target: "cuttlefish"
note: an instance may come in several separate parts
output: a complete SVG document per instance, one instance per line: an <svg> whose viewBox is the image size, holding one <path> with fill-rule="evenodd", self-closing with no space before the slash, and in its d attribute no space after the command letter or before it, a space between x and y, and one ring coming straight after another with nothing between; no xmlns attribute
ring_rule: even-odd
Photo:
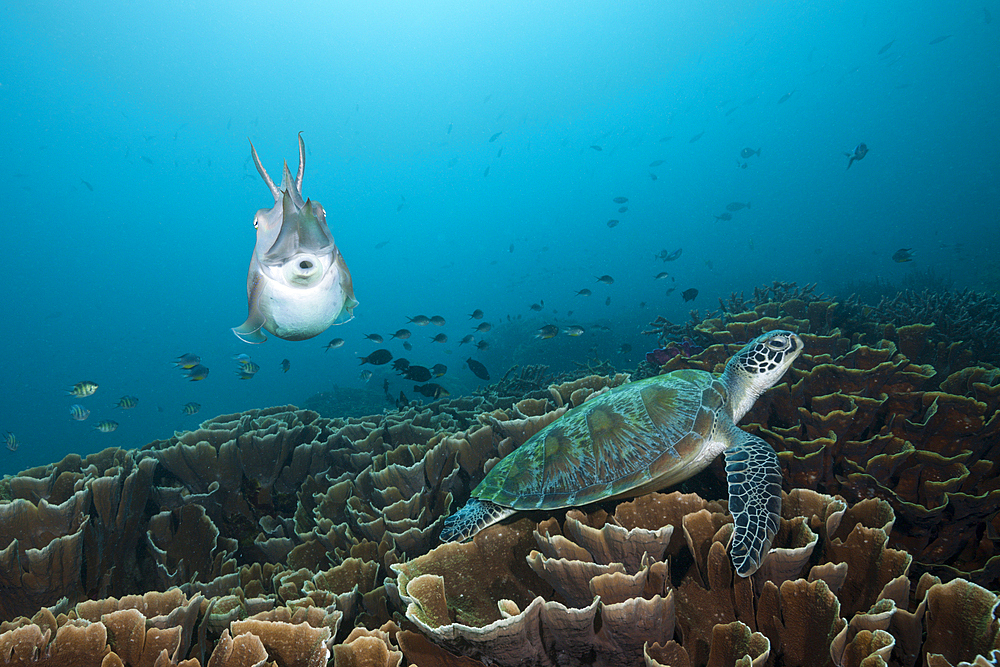
<svg viewBox="0 0 1000 667"><path fill-rule="evenodd" d="M264 168L251 142L252 158L259 173L269 188L275 200L274 208L258 210L253 221L257 236L247 278L248 319L232 331L241 339L249 343L262 343L267 339L263 330L285 340L304 340L320 334L334 324L353 319L352 311L359 304L354 297L351 274L330 233L323 207L317 202L302 199L302 190L305 156L304 142L299 132L299 166L294 182L285 161L281 188L276 187Z"/></svg>

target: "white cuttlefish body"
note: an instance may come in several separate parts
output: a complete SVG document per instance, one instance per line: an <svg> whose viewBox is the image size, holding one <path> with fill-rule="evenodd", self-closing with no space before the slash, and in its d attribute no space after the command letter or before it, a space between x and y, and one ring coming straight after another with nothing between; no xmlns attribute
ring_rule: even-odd
<svg viewBox="0 0 1000 667"><path fill-rule="evenodd" d="M348 321L358 303L354 297L351 276L328 228L323 207L317 202L302 199L302 189L305 155L304 142L299 134L299 167L294 182L285 162L281 188L276 187L263 167L251 143L252 156L257 169L275 198L274 208L258 210L254 221L257 237L247 277L248 319L232 332L248 343L261 343L266 340L265 331L285 340L304 340L318 335L334 324Z"/></svg>

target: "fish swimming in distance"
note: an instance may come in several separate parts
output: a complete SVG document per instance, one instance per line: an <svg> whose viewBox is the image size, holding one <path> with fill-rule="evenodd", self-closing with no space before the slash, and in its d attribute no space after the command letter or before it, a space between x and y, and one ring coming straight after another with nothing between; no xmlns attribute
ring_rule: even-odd
<svg viewBox="0 0 1000 667"><path fill-rule="evenodd" d="M189 371L184 375L191 381L199 381L205 379L209 374L209 369L203 365L199 364L187 370Z"/></svg>
<svg viewBox="0 0 1000 667"><path fill-rule="evenodd" d="M8 450L12 452L16 451L20 443L17 439L14 433L8 431L4 435L4 442Z"/></svg>
<svg viewBox="0 0 1000 667"><path fill-rule="evenodd" d="M375 332L370 334L364 334L364 338L376 344L383 344L383 337Z"/></svg>
<svg viewBox="0 0 1000 667"><path fill-rule="evenodd" d="M342 338L335 338L330 341L326 346L324 346L325 351L332 349L336 349L343 346L345 344L345 340Z"/></svg>
<svg viewBox="0 0 1000 667"><path fill-rule="evenodd" d="M575 292L577 293L574 293L579 296L591 296L593 292L589 289L585 288Z"/></svg>
<svg viewBox="0 0 1000 667"><path fill-rule="evenodd" d="M690 139L689 138L689 143L694 143L696 142L704 135L705 131L703 131L695 135Z"/></svg>
<svg viewBox="0 0 1000 667"><path fill-rule="evenodd" d="M468 334L460 341L459 345L462 345L468 343L472 343L474 339L474 338L473 334Z"/></svg>
<svg viewBox="0 0 1000 667"><path fill-rule="evenodd" d="M682 252L682 248L678 248L678 249L670 253L662 258L664 262L675 261L681 256Z"/></svg>
<svg viewBox="0 0 1000 667"><path fill-rule="evenodd" d="M476 347L478 350L483 351L487 350L490 346L488 342L484 340L481 340L477 342Z"/></svg>
<svg viewBox="0 0 1000 667"><path fill-rule="evenodd" d="M536 338L541 339L547 339L551 338L555 336L559 333L559 329L557 326L549 324L551 325L545 325L539 328L536 333Z"/></svg>
<svg viewBox="0 0 1000 667"><path fill-rule="evenodd" d="M446 343L448 340L447 334L441 333L430 338L431 342L442 343Z"/></svg>
<svg viewBox="0 0 1000 667"><path fill-rule="evenodd" d="M430 369L422 366L414 365L409 365L403 373L403 377L414 382L427 382L433 375Z"/></svg>
<svg viewBox="0 0 1000 667"><path fill-rule="evenodd" d="M892 256L892 260L897 263L901 263L908 262L912 261L913 255L913 248L901 248L895 252Z"/></svg>
<svg viewBox="0 0 1000 667"><path fill-rule="evenodd" d="M423 315L418 315L411 318L407 317L407 321L418 326L425 326L431 323L431 319Z"/></svg>
<svg viewBox="0 0 1000 667"><path fill-rule="evenodd" d="M466 363L471 372L479 378L485 381L490 381L490 375L486 367L481 363L471 358L467 358Z"/></svg>
<svg viewBox="0 0 1000 667"><path fill-rule="evenodd" d="M878 51L877 55L882 55L886 53L892 46L896 40L894 39L882 46Z"/></svg>
<svg viewBox="0 0 1000 667"><path fill-rule="evenodd" d="M435 383L428 383L421 385L415 385L413 390L429 398L439 398L448 396L451 394L443 387Z"/></svg>
<svg viewBox="0 0 1000 667"><path fill-rule="evenodd" d="M651 172L650 171L649 175L652 181L656 181L657 179L657 175Z"/></svg>
<svg viewBox="0 0 1000 667"><path fill-rule="evenodd" d="M271 209L260 209L253 218L257 237L249 268L247 282L248 316L245 322L232 330L242 340L249 343L263 343L267 338L261 331L267 331L279 338L295 341L314 337L336 323L350 320L358 303L354 296L351 274L329 230L324 209L318 202L302 199L302 188L306 147L300 133L298 137L299 149L299 165L294 181L285 162L280 189L268 176L251 142L251 155L258 172L268 186L275 203Z"/></svg>
<svg viewBox="0 0 1000 667"><path fill-rule="evenodd" d="M676 287L671 287L666 290L666 295L668 296L674 292L675 290L676 292Z"/></svg>
<svg viewBox="0 0 1000 667"><path fill-rule="evenodd" d="M599 152L603 150L601 146L597 145L591 145L590 148L594 150Z"/></svg>
<svg viewBox="0 0 1000 667"><path fill-rule="evenodd" d="M618 196L613 199L613 202L619 204L623 204L629 201L627 197L622 196Z"/></svg>
<svg viewBox="0 0 1000 667"><path fill-rule="evenodd" d="M71 418L77 421L81 421L85 420L89 417L90 411L82 406L83 405L75 404L70 407L69 411Z"/></svg>
<svg viewBox="0 0 1000 667"><path fill-rule="evenodd" d="M117 422L110 420L102 420L97 423L93 428L103 433L109 433L114 431L118 429L119 424Z"/></svg>
<svg viewBox="0 0 1000 667"><path fill-rule="evenodd" d="M650 168L654 168L663 164L664 164L664 160L660 159L656 160L655 160L648 165Z"/></svg>
<svg viewBox="0 0 1000 667"><path fill-rule="evenodd" d="M397 339L404 340L410 338L412 334L409 330L405 329L399 329L394 333L390 335L390 339Z"/></svg>
<svg viewBox="0 0 1000 667"><path fill-rule="evenodd" d="M175 366L184 369L189 369L199 364L201 360L200 356L192 353L187 353L177 358L174 362Z"/></svg>
<svg viewBox="0 0 1000 667"><path fill-rule="evenodd" d="M854 161L858 161L864 158L869 150L865 143L859 143L852 153L846 151L844 155L850 158L847 168L848 170Z"/></svg>
<svg viewBox="0 0 1000 667"><path fill-rule="evenodd" d="M697 289L692 288L684 291L681 294L683 298L684 302L692 301L697 297L699 293Z"/></svg>
<svg viewBox="0 0 1000 667"><path fill-rule="evenodd" d="M491 323L487 322L481 322L474 330L479 333L484 333L489 332L492 328Z"/></svg>
<svg viewBox="0 0 1000 667"><path fill-rule="evenodd" d="M430 324L437 326L444 326L446 323L446 319L439 315L434 315L429 320Z"/></svg>
<svg viewBox="0 0 1000 667"><path fill-rule="evenodd" d="M469 316L470 319L481 319L484 315L484 311L480 309L475 309Z"/></svg>
<svg viewBox="0 0 1000 667"><path fill-rule="evenodd" d="M495 133L490 137L488 141L491 143L493 142L502 135L503 131L500 131Z"/></svg>
<svg viewBox="0 0 1000 667"><path fill-rule="evenodd" d="M432 373L435 377L441 377L447 373L447 366L443 364L439 363L434 365L431 369Z"/></svg>
<svg viewBox="0 0 1000 667"><path fill-rule="evenodd" d="M404 358L396 358L392 364L392 368L399 372L403 372L410 366L410 362Z"/></svg>
<svg viewBox="0 0 1000 667"><path fill-rule="evenodd" d="M68 392L71 395L80 398L87 397L93 395L98 388L97 384L91 381L82 381L75 384Z"/></svg>
<svg viewBox="0 0 1000 667"><path fill-rule="evenodd" d="M382 365L387 363L392 360L393 356L389 350L382 348L384 349L379 349L373 352L369 355L361 358L360 363L362 364Z"/></svg>
<svg viewBox="0 0 1000 667"><path fill-rule="evenodd" d="M288 359L283 359L280 364L280 366L283 372L287 373L290 369L290 360Z"/></svg>
<svg viewBox="0 0 1000 667"><path fill-rule="evenodd" d="M359 374L359 378L362 382L366 383L371 380L373 376L373 372L369 370L364 370Z"/></svg>
<svg viewBox="0 0 1000 667"><path fill-rule="evenodd" d="M543 309L544 303L543 299L542 301L541 299L540 303L534 303L529 306L530 311L539 312Z"/></svg>
<svg viewBox="0 0 1000 667"><path fill-rule="evenodd" d="M609 285L614 283L614 278L606 274L596 278L597 281Z"/></svg>
<svg viewBox="0 0 1000 667"><path fill-rule="evenodd" d="M781 96L778 101L777 104L781 104L787 101L796 91L797 90L793 90L793 91L787 93Z"/></svg>
<svg viewBox="0 0 1000 667"><path fill-rule="evenodd" d="M124 409L130 409L135 407L138 403L139 399L134 396L129 395L121 397L114 407Z"/></svg>
<svg viewBox="0 0 1000 667"><path fill-rule="evenodd" d="M617 219L609 219L606 224L608 228L612 228L616 227L619 223L620 221Z"/></svg>
<svg viewBox="0 0 1000 667"><path fill-rule="evenodd" d="M928 45L933 45L938 44L943 42L953 35L949 34L947 35L943 35L936 38L930 41Z"/></svg>
<svg viewBox="0 0 1000 667"><path fill-rule="evenodd" d="M755 150L751 148L747 147L742 149L740 154L742 158L747 159L755 155L759 157L761 153L761 147Z"/></svg>
<svg viewBox="0 0 1000 667"><path fill-rule="evenodd" d="M192 415L197 413L200 411L201 405L195 402L190 402L182 406L182 412L186 415Z"/></svg>
<svg viewBox="0 0 1000 667"><path fill-rule="evenodd" d="M731 213L725 212L724 212L719 215L713 217L717 220L726 221L732 220L732 216Z"/></svg>
<svg viewBox="0 0 1000 667"><path fill-rule="evenodd" d="M576 325L566 327L565 332L568 336L574 337L582 335L585 331L583 327Z"/></svg>

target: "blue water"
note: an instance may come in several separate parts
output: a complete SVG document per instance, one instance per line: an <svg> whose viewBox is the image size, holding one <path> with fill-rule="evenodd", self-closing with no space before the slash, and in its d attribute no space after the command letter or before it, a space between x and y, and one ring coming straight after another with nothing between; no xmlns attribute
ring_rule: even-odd
<svg viewBox="0 0 1000 667"><path fill-rule="evenodd" d="M0 431L13 431L22 443L17 452L0 451L0 474L108 447L136 447L219 414L302 400L331 386L360 387L358 357L375 349L364 333L391 334L415 314L445 316L446 327L413 327L412 354L393 341L386 346L416 363L449 365L442 383L456 395L482 384L463 366L469 354L485 362L496 379L514 362L545 359L557 368L628 341L635 351L615 360L632 369L652 340L638 332L657 315L681 321L692 307L709 311L724 296L776 280L814 283L834 294L849 280L890 279L930 269L960 286L995 292L1000 283L997 263L1000 69L1000 5L971 2L938 3L662 2L69 3L45 1L0 6L0 172L5 188L2 251L4 345ZM358 317L309 341L244 345L229 330L246 319L245 276L254 242L253 214L274 202L249 160L249 137L276 181L284 159L295 170L299 130L308 149L303 192L324 205L333 234L353 274ZM457 346L476 307L495 325L487 353ZM204 382L187 382L169 362L184 352L198 353L212 372ZM532 330L548 323L581 325L589 330L577 339L533 340ZM246 351L263 368L252 381L238 381L231 355ZM81 379L99 383L96 395L76 400L65 391ZM393 395L413 384L377 368L372 392L388 377ZM725 223L714 220L732 200L753 204ZM868 144L869 155L848 170L843 152ZM67 410L76 401L92 410L89 421L73 422ZM889 258L898 248L914 248L914 262L897 264ZM653 253L684 248L680 260L664 265ZM111 408L125 394L140 398L132 411ZM114 434L92 430L101 418L121 423ZM338 335L349 343L326 353L322 345ZM180 413L188 400L203 404L198 416ZM761 156L737 160L743 147L762 148ZM679 292L694 286L701 294L684 304ZM629 211L618 214L615 196L629 197ZM451 338L446 346L427 341L441 331ZM613 286L594 281L602 273L615 277ZM666 269L677 283L651 278Z"/></svg>

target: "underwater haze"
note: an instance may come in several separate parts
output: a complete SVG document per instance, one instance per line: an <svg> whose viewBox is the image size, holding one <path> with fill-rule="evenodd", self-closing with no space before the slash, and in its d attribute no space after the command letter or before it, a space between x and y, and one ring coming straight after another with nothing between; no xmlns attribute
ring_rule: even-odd
<svg viewBox="0 0 1000 667"><path fill-rule="evenodd" d="M135 448L216 415L303 401L332 387L363 388L386 408L399 392L423 400L391 367L358 363L378 348L420 364L449 366L437 381L455 396L486 384L465 365L467 357L482 362L495 381L514 363L545 363L558 369L597 355L626 370L656 343L640 332L658 315L677 321L718 308L719 298L781 280L844 296L849 285L877 279L899 285L918 274L989 293L1000 288L997 260L1000 72L1000 6L978 2L521 2L69 3L46 1L0 6L0 105L3 115L0 167L6 192L3 221L4 353L0 431L15 434L18 446L0 456L0 474L114 446ZM245 344L230 331L247 319L247 271L255 240L254 214L275 202L251 161L249 139L277 184L284 160L296 171L300 130L307 150L302 195L324 205L329 227L353 277L356 318L306 341ZM186 353L199 355L209 377L191 382L172 361ZM237 354L248 354L261 369L250 379L239 379ZM544 325L581 327L581 335L538 338ZM74 397L67 392L81 380L98 383L92 396ZM401 328L412 330L412 352L388 335ZM415 315L443 316L444 326L409 324ZM460 345L481 321L494 327ZM70 417L73 404L91 413L81 422ZM114 407L123 396L139 399L132 408ZM110 433L94 428L102 420L120 424ZM344 347L324 349L337 336Z"/></svg>

